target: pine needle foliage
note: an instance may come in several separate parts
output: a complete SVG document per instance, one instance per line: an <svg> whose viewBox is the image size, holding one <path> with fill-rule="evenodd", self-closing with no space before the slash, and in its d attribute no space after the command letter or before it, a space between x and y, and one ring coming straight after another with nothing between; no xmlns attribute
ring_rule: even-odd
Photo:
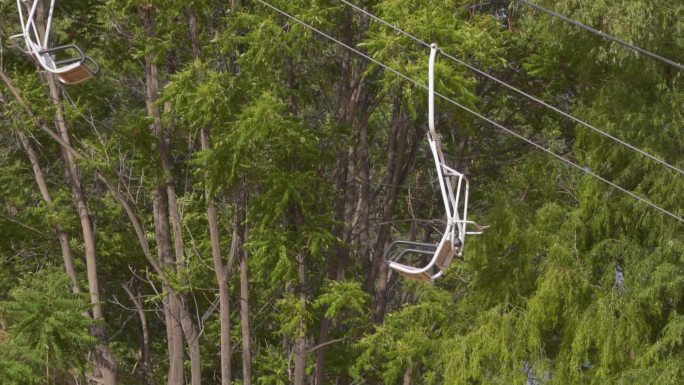
<svg viewBox="0 0 684 385"><path fill-rule="evenodd" d="M0 372L8 374L3 380L12 385L42 383L54 375L54 371L80 373L88 366L86 356L93 349L97 341L90 333L90 328L94 326L94 321L86 314L88 307L87 296L71 294L69 281L64 273L55 268L46 268L34 274L25 275L11 292L9 301L0 302L0 314L7 325L8 337L0 343L4 353L0 359Z"/></svg>

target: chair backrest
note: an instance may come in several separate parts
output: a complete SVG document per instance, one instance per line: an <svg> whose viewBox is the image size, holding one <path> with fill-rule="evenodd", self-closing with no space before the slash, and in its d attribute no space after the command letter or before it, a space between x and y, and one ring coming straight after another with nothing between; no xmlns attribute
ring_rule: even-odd
<svg viewBox="0 0 684 385"><path fill-rule="evenodd" d="M453 259L456 254L456 249L457 245L452 241L452 237L451 232L448 227L437 247L435 254L435 265L442 269L446 269L451 263Z"/></svg>

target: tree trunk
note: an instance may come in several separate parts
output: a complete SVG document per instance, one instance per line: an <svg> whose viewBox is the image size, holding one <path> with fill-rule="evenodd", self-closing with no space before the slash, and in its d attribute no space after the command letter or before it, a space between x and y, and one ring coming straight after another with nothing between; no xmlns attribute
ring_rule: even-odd
<svg viewBox="0 0 684 385"><path fill-rule="evenodd" d="M175 260L175 267L178 272L182 272L185 268L184 245L182 231L182 220L177 205L175 189L171 175L171 161L167 142L163 130L159 108L155 105L159 90L159 78L157 65L154 60L155 54L150 52L145 57L146 93L146 103L148 115L154 119L151 128L157 140L162 173L166 179L164 185L170 216L164 216L166 220L170 220L173 231ZM192 385L201 385L201 361L199 341L199 335L193 319L188 309L188 300L180 293L169 293L170 303L175 302L178 306L178 314L184 335L187 342L191 367L191 379ZM151 9L143 8L143 26L147 35L151 37L154 36L154 22ZM173 346L178 346L175 340Z"/></svg>
<svg viewBox="0 0 684 385"><path fill-rule="evenodd" d="M410 365L405 371L403 376L403 380L402 385L411 385L412 383L412 368Z"/></svg>
<svg viewBox="0 0 684 385"><path fill-rule="evenodd" d="M294 385L306 385L306 371L308 351L307 340L307 329L302 318L298 327L294 350L295 355L294 380ZM302 308L306 308L307 296L307 278L304 252L300 251L297 256L297 260L299 281L299 289L298 287L300 305Z"/></svg>
<svg viewBox="0 0 684 385"><path fill-rule="evenodd" d="M228 266L224 266L221 254L218 222L215 204L208 189L205 192L205 199L207 203L207 215L211 244L213 262L219 290L220 340L221 385L227 385L231 383L231 351L230 328L230 309L228 277L228 273L231 265L230 261L235 252L231 246L231 255ZM202 131L202 150L209 150L211 146L209 132L206 129ZM235 236L232 241L232 245L236 244Z"/></svg>
<svg viewBox="0 0 684 385"><path fill-rule="evenodd" d="M251 385L251 357L250 336L249 313L249 295L248 276L247 253L243 250L239 253L241 254L240 265L240 281L241 321L242 342L243 364L243 383L246 385Z"/></svg>
<svg viewBox="0 0 684 385"><path fill-rule="evenodd" d="M169 365L167 379L168 385L182 385L184 382L183 371L183 337L182 328L180 322L180 306L178 302L178 297L175 293L168 285L167 281L163 280L163 291L168 294L164 300L164 311L167 335L167 340L169 353ZM168 201L166 198L166 189L160 185L156 189L153 195L153 209L156 239L159 258L167 268L173 268L174 260L170 237L168 214Z"/></svg>
<svg viewBox="0 0 684 385"><path fill-rule="evenodd" d="M344 280L346 267L349 257L349 246L352 242L353 222L356 216L362 217L357 210L363 206L363 201L359 201L355 208L354 201L354 192L357 158L361 155L352 147L340 149L336 169L336 189L339 193L335 208L335 220L338 224L333 229L333 235L342 240L342 244L335 247L334 258L330 259L329 279L339 281ZM338 111L340 118L338 125L355 124L359 127L359 141L363 139L360 133L365 130L367 135L367 124L372 107L368 103L367 89L363 77L367 66L364 61L354 71L352 57L346 49L342 61L342 71L345 75L339 87L338 94ZM332 320L325 318L321 322L318 340L318 345L324 344L321 348L316 351L316 360L314 380L314 385L323 385L325 377L325 358L329 347L325 344L328 340L332 325ZM354 30L351 17L347 17L342 30L343 38L346 44L353 46L353 36ZM368 26L368 22L363 20L360 27L362 37ZM368 152L366 139L365 152L367 158ZM363 143L359 142L359 148L363 151ZM361 247L366 247L366 243L361 242Z"/></svg>
<svg viewBox="0 0 684 385"><path fill-rule="evenodd" d="M220 239L218 222L215 204L209 190L205 188L205 197L207 208L207 218L209 229L213 262L219 290L220 337L220 351L221 385L227 385L231 383L231 352L230 329L230 310L228 278L227 274L230 267L226 268L223 263L220 246ZM196 12L192 7L188 7L187 13L193 56L195 60L201 60L201 50ZM201 146L202 150L207 151L211 149L210 132L208 128L201 129Z"/></svg>
<svg viewBox="0 0 684 385"><path fill-rule="evenodd" d="M303 318L300 321L295 339L295 353L294 385L305 385L307 381L306 371L308 351L307 340L307 328ZM301 309L306 312L306 305L308 297L308 279L306 265L306 254L305 250L299 250L297 254L297 267L299 283L298 286L298 292ZM292 214L296 231L299 235L301 233L304 220L300 211L296 204L293 204L292 210Z"/></svg>
<svg viewBox="0 0 684 385"><path fill-rule="evenodd" d="M122 287L126 292L134 305L141 323L142 345L141 354L143 363L142 376L142 380L144 384L155 385L154 370L151 362L150 347L150 341L148 325L145 312L144 307L139 295L134 294L129 284L122 284Z"/></svg>
<svg viewBox="0 0 684 385"><path fill-rule="evenodd" d="M36 183L43 199L48 206L53 205L53 200L49 192L45 178L43 173L36 153L28 138L23 132L17 131L19 137L23 147L26 152L32 167ZM68 235L59 224L54 224L53 227L59 240L65 268L65 271L71 282L72 292L77 294L81 292L78 282L73 260L73 255ZM4 98L1 94L0 96L4 101Z"/></svg>
<svg viewBox="0 0 684 385"><path fill-rule="evenodd" d="M95 238L85 196L81 186L79 171L72 155L67 151L62 149L62 156L65 163L65 172L68 184L70 186L80 222L84 244L88 283L93 315L93 319L102 319L103 317L99 294L99 284L97 276L97 260L95 244ZM70 144L70 140L60 101L59 89L52 76L48 76L48 83L51 99L55 107L55 117L59 133L62 138L66 143Z"/></svg>
<svg viewBox="0 0 684 385"><path fill-rule="evenodd" d="M386 309L387 300L386 295L387 285L388 267L384 262L383 256L386 243L388 240L391 228L391 224L398 195L398 188L401 182L408 131L407 118L402 109L402 100L400 94L395 97L393 114L390 132L390 140L388 152L388 162L387 166L389 182L387 188L386 199L383 207L381 224L374 249L371 280L374 284L375 291L374 304L374 321L379 324L383 321Z"/></svg>
<svg viewBox="0 0 684 385"><path fill-rule="evenodd" d="M88 284L93 318L97 320L103 320L104 318L100 301L99 281L97 275L97 260L95 242L95 236L90 218L85 196L82 189L79 172L72 154L65 149L61 148L62 155L65 165L65 172L67 181L71 189L80 222L84 244ZM116 373L116 362L114 356L106 345L107 337L103 326L99 325L93 328L93 333L101 342L96 348L95 364L105 385L114 385L118 383ZM53 75L48 75L47 80L50 98L55 107L55 117L59 133L63 141L70 145L69 135L61 104L60 89Z"/></svg>
<svg viewBox="0 0 684 385"><path fill-rule="evenodd" d="M243 385L252 385L252 374L250 333L249 310L249 293L248 270L248 255L244 245L248 237L248 228L246 222L247 198L247 189L246 182L242 181L236 193L236 200L237 210L235 227L239 229L239 233L240 239L238 243L238 248L240 256L240 310L242 339Z"/></svg>
<svg viewBox="0 0 684 385"><path fill-rule="evenodd" d="M169 287L168 282L164 282L163 288L167 296L165 300L165 316L169 354L168 385L179 385L184 383L183 368L183 328L181 324L181 302L178 294ZM169 210L170 199L167 184L157 186L153 198L155 228L159 257L168 270L176 271L176 261L171 240ZM159 110L155 105L158 93L159 85L158 69L154 60L154 53L148 53L145 57L145 69L146 103L148 115L154 119L150 127L157 139L157 143L161 156L162 170L166 169L164 156L166 148L166 143L162 135L161 118ZM153 22L150 9L143 9L143 23L147 36L153 36Z"/></svg>

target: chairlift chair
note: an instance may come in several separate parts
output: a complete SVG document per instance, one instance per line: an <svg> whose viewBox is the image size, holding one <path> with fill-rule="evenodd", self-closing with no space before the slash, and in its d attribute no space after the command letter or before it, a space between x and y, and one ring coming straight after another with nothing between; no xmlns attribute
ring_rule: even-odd
<svg viewBox="0 0 684 385"><path fill-rule="evenodd" d="M9 37L13 40L23 38L24 44L23 51L28 55L41 67L50 73L55 74L63 84L76 84L87 80L96 75L99 70L98 64L78 47L72 44L53 47L49 47L49 43L55 0L51 0L43 38L41 40L40 31L35 19L38 7L44 0L17 0L17 4L23 33Z"/></svg>
<svg viewBox="0 0 684 385"><path fill-rule="evenodd" d="M440 277L445 269L449 266L455 256L462 256L466 235L481 234L481 231L467 231L467 224L476 224L467 218L469 183L465 175L448 166L445 161L441 146L441 139L435 128L434 109L434 68L437 49L436 44L432 44L429 62L428 106L429 112L428 122L429 127L428 140L435 165L446 216L446 227L438 244L412 242L400 240L393 242L387 250L386 257L390 268L406 278L423 281L432 281ZM425 256L431 256L430 262L423 266L415 266L399 262L410 256ZM462 200L462 210L459 214L459 204Z"/></svg>

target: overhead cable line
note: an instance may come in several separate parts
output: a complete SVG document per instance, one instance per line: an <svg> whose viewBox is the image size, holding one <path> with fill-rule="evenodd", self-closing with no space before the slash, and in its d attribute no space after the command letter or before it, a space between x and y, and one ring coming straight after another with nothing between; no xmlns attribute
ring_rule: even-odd
<svg viewBox="0 0 684 385"><path fill-rule="evenodd" d="M441 48L438 47L440 53L446 57L491 80L543 106L550 109L567 118L585 127L626 147L683 175L684 175L684 170L665 161L635 146L572 115L502 80L446 52ZM388 22L358 6L346 0L339 0L344 3L384 25L422 45L429 48L430 44L416 36Z"/></svg>
<svg viewBox="0 0 684 385"><path fill-rule="evenodd" d="M516 137L521 140L558 159L620 191L645 204L673 218L684 224L684 218L673 213L643 197L626 189L615 183L597 174L589 169L571 161L535 142L454 100L436 91L434 94L465 111ZM391 67L350 46L296 17L278 8L263 0L255 0L261 4L335 43L377 65L418 87L428 90L429 87L419 82Z"/></svg>
<svg viewBox="0 0 684 385"><path fill-rule="evenodd" d="M597 35L603 38L614 42L640 53L675 67L681 70L684 70L684 65L647 50L639 47L589 26L537 4L526 0L514 0L520 3L524 4L539 11L560 19L568 23Z"/></svg>

